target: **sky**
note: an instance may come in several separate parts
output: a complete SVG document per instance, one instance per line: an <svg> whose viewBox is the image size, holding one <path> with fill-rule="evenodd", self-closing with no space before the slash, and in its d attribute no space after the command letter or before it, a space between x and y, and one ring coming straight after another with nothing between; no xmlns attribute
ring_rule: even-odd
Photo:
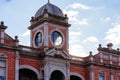
<svg viewBox="0 0 120 80"><path fill-rule="evenodd" d="M103 47L107 47L105 46L109 43L113 43L113 49L116 49L120 47L120 0L50 0L50 4L51 3L57 6L62 10L64 14L67 14L69 18L69 22L71 25L71 27L69 29L69 53L76 56L80 56L83 57L88 56L90 51L92 51L93 54L97 54L98 53L97 49L99 44L102 44ZM27 29L30 24L30 22L29 22L32 16L34 16L38 9L48 2L48 0L0 0L0 21L4 21L5 25L8 26L6 33L13 37L17 35L19 38L20 44L25 45L30 45L30 34L28 29Z"/></svg>

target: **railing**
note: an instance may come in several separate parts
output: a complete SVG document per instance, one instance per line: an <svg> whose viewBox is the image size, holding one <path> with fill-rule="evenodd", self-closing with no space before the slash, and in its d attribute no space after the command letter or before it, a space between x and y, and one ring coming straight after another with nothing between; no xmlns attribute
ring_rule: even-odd
<svg viewBox="0 0 120 80"><path fill-rule="evenodd" d="M37 54L40 53L40 49L30 47L21 45L19 45L19 47L22 52L35 53Z"/></svg>

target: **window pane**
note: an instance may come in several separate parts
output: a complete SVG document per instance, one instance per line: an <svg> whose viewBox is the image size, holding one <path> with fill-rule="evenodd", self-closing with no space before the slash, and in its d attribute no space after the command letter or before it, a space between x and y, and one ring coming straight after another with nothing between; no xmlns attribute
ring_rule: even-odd
<svg viewBox="0 0 120 80"><path fill-rule="evenodd" d="M104 74L99 74L99 80L105 80Z"/></svg>
<svg viewBox="0 0 120 80"><path fill-rule="evenodd" d="M5 61L0 61L0 67L5 67L6 66Z"/></svg>
<svg viewBox="0 0 120 80"><path fill-rule="evenodd" d="M0 76L5 76L5 68L0 68Z"/></svg>
<svg viewBox="0 0 120 80"><path fill-rule="evenodd" d="M40 46L42 42L42 33L40 32L38 32L35 37L35 44L37 47L41 47Z"/></svg>
<svg viewBox="0 0 120 80"><path fill-rule="evenodd" d="M5 80L4 76L0 76L0 80Z"/></svg>
<svg viewBox="0 0 120 80"><path fill-rule="evenodd" d="M118 77L118 80L120 80L120 77Z"/></svg>

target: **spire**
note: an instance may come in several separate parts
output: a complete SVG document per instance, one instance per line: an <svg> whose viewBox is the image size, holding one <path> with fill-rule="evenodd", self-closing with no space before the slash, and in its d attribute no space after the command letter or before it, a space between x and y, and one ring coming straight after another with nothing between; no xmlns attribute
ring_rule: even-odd
<svg viewBox="0 0 120 80"><path fill-rule="evenodd" d="M48 0L48 3L50 3L50 0Z"/></svg>

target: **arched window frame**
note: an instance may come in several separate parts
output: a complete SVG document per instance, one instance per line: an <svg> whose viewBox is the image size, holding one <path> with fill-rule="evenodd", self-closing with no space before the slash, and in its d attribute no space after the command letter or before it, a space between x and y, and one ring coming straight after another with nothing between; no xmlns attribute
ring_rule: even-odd
<svg viewBox="0 0 120 80"><path fill-rule="evenodd" d="M4 53L0 53L0 69L1 71L0 76L0 80L7 80L7 57Z"/></svg>
<svg viewBox="0 0 120 80"><path fill-rule="evenodd" d="M120 80L120 73L118 73L118 75L117 80Z"/></svg>
<svg viewBox="0 0 120 80"><path fill-rule="evenodd" d="M106 74L102 71L99 72L98 80L106 80L105 75Z"/></svg>

